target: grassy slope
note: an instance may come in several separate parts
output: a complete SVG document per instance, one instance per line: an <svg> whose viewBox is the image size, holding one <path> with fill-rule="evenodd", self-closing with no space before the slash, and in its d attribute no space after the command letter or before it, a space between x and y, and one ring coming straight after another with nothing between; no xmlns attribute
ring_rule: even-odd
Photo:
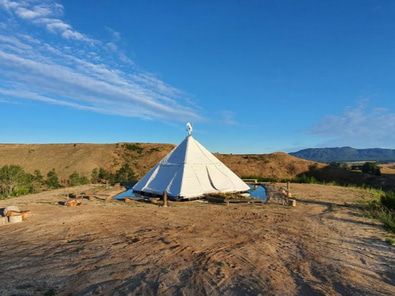
<svg viewBox="0 0 395 296"><path fill-rule="evenodd" d="M60 179L66 178L74 172L90 177L92 169L102 167L110 171L114 171L121 167L125 162L129 163L136 173L143 174L147 171L159 160L167 154L175 146L168 144L133 144L136 146L140 145L143 149L141 154L137 151L133 151L126 148L124 144L79 144L4 144L0 145L0 166L8 164L20 165L24 168L26 172L32 173L35 169L39 169L43 175L44 175L54 167Z"/></svg>
<svg viewBox="0 0 395 296"><path fill-rule="evenodd" d="M159 161L176 146L169 144L135 143L101 144L86 144L79 143L75 144L0 144L0 167L7 164L21 165L25 171L31 173L37 168L44 175L54 167L60 179L67 179L74 171L89 178L93 169L101 167L113 172L127 162L140 178L146 173ZM240 155L214 154L219 159L239 176L252 175L266 177L275 177L279 179L293 178L301 174L313 175L320 180L334 180L340 183L369 184L384 188L392 186L395 182L393 173L394 169L385 168L383 176L379 178L355 172L350 172L335 168L331 168L324 164L300 159L285 153L278 152L270 154Z"/></svg>

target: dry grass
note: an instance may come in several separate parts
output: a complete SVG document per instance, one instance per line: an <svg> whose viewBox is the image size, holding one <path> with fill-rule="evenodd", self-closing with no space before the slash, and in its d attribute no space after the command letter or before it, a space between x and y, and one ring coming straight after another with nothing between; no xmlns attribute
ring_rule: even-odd
<svg viewBox="0 0 395 296"><path fill-rule="evenodd" d="M93 169L101 167L113 173L127 162L139 178L148 172L159 161L174 148L174 145L168 144L130 143L106 144L81 144L47 144L43 145L31 144L0 144L0 167L7 164L21 165L27 173L32 173L37 168L44 175L54 167L60 179L67 179L72 173L77 172L81 175L89 178ZM314 177L320 181L334 181L339 184L345 185L352 184L372 186L385 189L395 189L395 170L393 165L382 165L382 177L375 177L357 172L346 171L339 168L334 168L322 163L313 162L297 158L285 153L279 152L270 154L231 155L227 154L213 154L239 176L258 176L268 178L274 178L278 180L292 179L303 174Z"/></svg>

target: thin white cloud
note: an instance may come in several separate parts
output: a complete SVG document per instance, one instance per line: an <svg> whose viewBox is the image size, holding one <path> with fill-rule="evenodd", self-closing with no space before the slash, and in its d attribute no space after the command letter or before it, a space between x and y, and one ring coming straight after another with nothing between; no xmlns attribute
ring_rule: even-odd
<svg viewBox="0 0 395 296"><path fill-rule="evenodd" d="M236 116L235 112L226 110L223 110L219 112L219 122L223 124L230 125L234 125L238 123L234 120L235 114Z"/></svg>
<svg viewBox="0 0 395 296"><path fill-rule="evenodd" d="M52 10L50 8L42 6L36 5L32 10L24 8L25 7L17 7L17 10L16 8L15 12L19 17L26 19L31 19L45 17L52 14Z"/></svg>
<svg viewBox="0 0 395 296"><path fill-rule="evenodd" d="M94 42L94 40L73 29L72 26L62 21L61 18L63 15L63 6L55 2L49 0L45 1L20 1L0 0L0 7L7 11L8 13L32 24L46 28L50 33L57 34L66 39L71 39L89 42Z"/></svg>
<svg viewBox="0 0 395 296"><path fill-rule="evenodd" d="M329 139L323 145L340 146L367 147L376 147L380 146L391 147L395 146L395 113L391 113L387 108L369 108L369 100L359 100L357 107L346 107L342 115L328 115L321 120L318 124L305 132L309 134Z"/></svg>
<svg viewBox="0 0 395 296"><path fill-rule="evenodd" d="M121 34L115 30L109 27L106 27L106 29L110 32L111 36L114 41L117 41L121 39Z"/></svg>
<svg viewBox="0 0 395 296"><path fill-rule="evenodd" d="M63 14L63 7L51 1L27 1L15 2L8 0L0 0L0 7L16 20L17 25L9 28L7 23L0 31L0 93L10 98L4 101L27 99L89 111L122 116L139 117L146 119L159 119L169 121L202 120L196 108L183 99L184 93L178 89L167 84L154 75L136 68L133 62L118 50L115 45L112 49L114 54L109 54L107 47L108 42L90 39L83 34L75 30L60 18ZM111 28L112 37L116 39L121 35ZM37 28L44 28L49 34L45 35L45 32L37 32ZM51 35L59 36L54 39Z"/></svg>
<svg viewBox="0 0 395 296"><path fill-rule="evenodd" d="M0 0L0 6L2 6L2 8L9 12L9 11L13 10L17 10L23 2L24 1L16 1Z"/></svg>

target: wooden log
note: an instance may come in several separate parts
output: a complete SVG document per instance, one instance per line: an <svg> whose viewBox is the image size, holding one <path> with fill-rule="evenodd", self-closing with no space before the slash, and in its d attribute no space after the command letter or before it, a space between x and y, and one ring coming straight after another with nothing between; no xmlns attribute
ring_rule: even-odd
<svg viewBox="0 0 395 296"><path fill-rule="evenodd" d="M13 215L8 217L9 224L10 223L17 223L22 222L23 218L22 220L22 216L21 214L19 215Z"/></svg>
<svg viewBox="0 0 395 296"><path fill-rule="evenodd" d="M29 210L24 210L26 211L21 211L23 221L24 220L25 220L31 216L31 211Z"/></svg>
<svg viewBox="0 0 395 296"><path fill-rule="evenodd" d="M8 217L0 217L0 226L3 225L9 224L8 223Z"/></svg>
<svg viewBox="0 0 395 296"><path fill-rule="evenodd" d="M82 203L76 200L73 200L65 202L66 207L71 207L78 206L82 205L80 204Z"/></svg>
<svg viewBox="0 0 395 296"><path fill-rule="evenodd" d="M7 215L7 217L21 215L21 212L19 211L7 211L6 217Z"/></svg>
<svg viewBox="0 0 395 296"><path fill-rule="evenodd" d="M296 207L296 200L294 199L288 199L288 205L294 207Z"/></svg>

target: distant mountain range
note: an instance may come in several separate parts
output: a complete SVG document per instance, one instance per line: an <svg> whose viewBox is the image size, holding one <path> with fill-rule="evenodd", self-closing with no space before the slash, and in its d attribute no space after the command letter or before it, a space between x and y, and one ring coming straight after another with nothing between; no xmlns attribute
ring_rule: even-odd
<svg viewBox="0 0 395 296"><path fill-rule="evenodd" d="M304 149L297 152L293 152L288 154L296 157L312 161L325 162L334 162L332 161L341 162L364 161L390 162L395 161L395 149L384 149L380 148L364 149L357 149L350 147L338 147L336 148L314 148Z"/></svg>

